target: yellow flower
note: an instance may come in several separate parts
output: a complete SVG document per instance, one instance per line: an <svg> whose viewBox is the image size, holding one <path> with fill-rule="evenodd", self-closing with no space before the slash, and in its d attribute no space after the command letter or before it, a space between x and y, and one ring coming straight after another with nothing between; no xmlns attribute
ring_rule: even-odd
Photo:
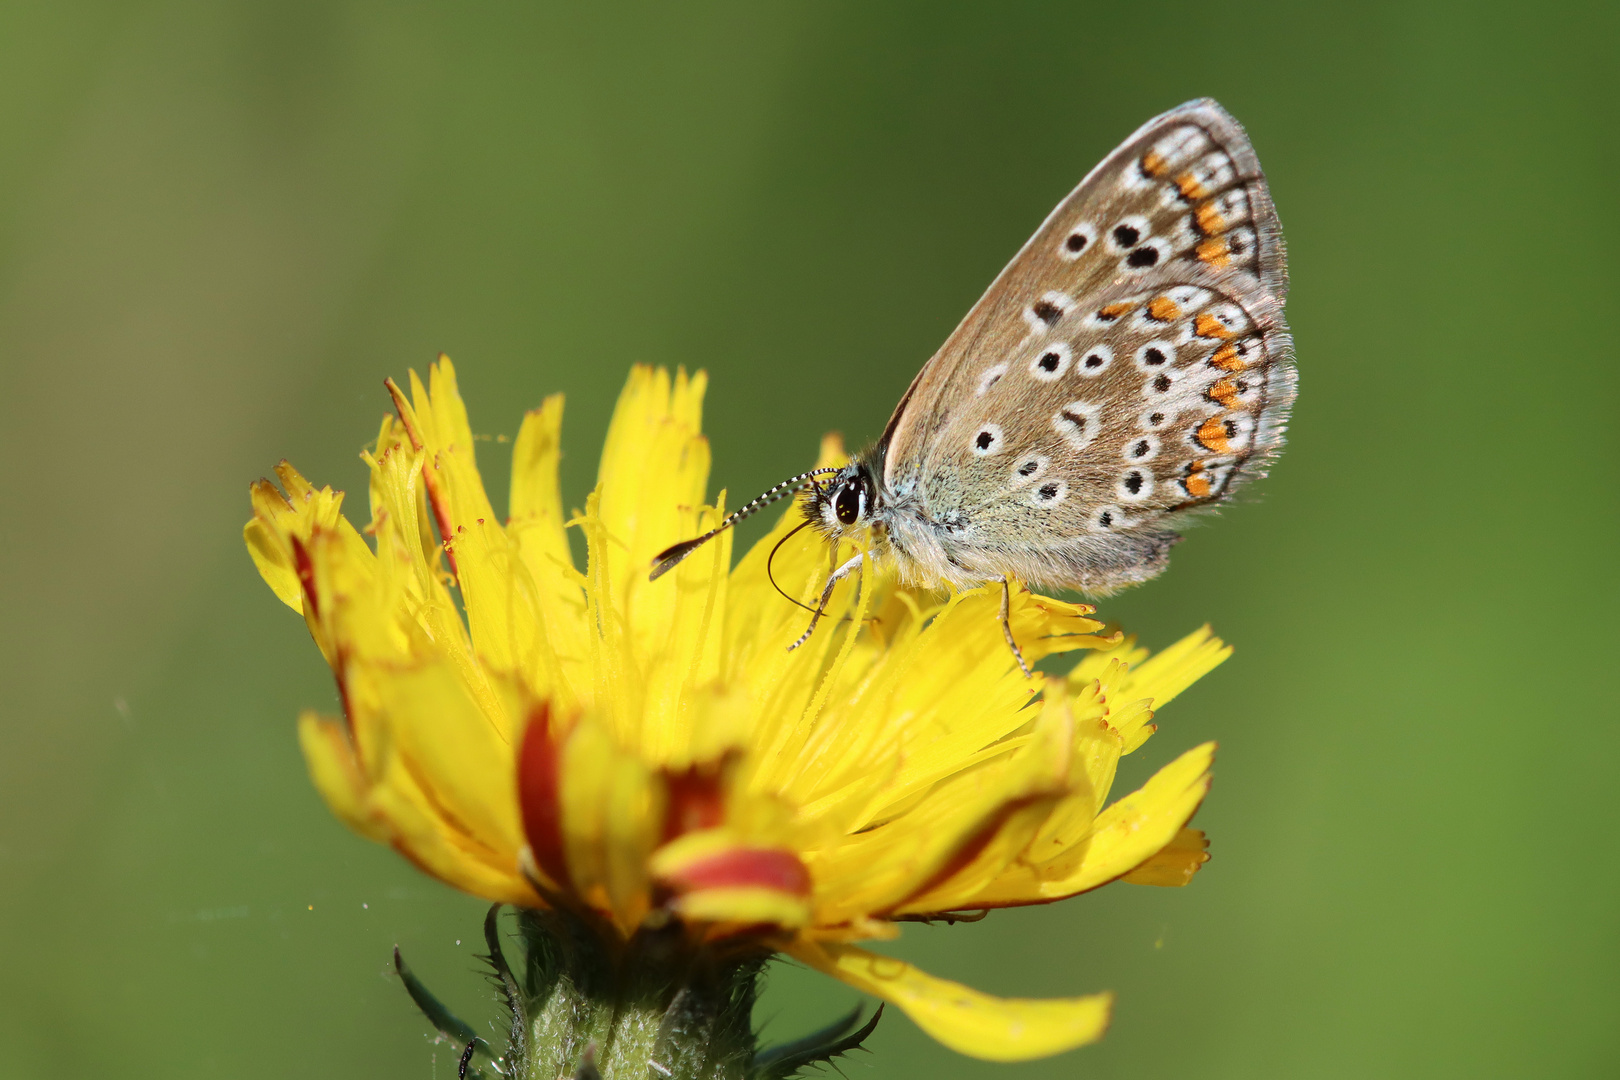
<svg viewBox="0 0 1620 1080"><path fill-rule="evenodd" d="M699 426L705 378L636 367L620 399L584 513L565 518L557 481L562 400L554 396L526 417L515 443L508 520L497 517L474 464L474 440L449 359L441 358L425 388L414 374L370 452L370 542L340 515L341 493L311 485L287 464L254 486L246 542L266 582L305 622L336 676L345 715L300 717L300 737L314 782L339 818L457 888L502 903L583 911L610 937L673 918L707 948L781 951L900 1007L940 1042L977 1057L1014 1061L1054 1053L1100 1038L1112 1007L1110 993L1055 1000L995 999L854 944L897 935L899 920L1062 899L1116 880L1184 885L1206 858L1203 834L1185 827L1209 787L1213 744L1190 749L1130 796L1106 803L1118 761L1154 733L1153 712L1230 653L1204 628L1153 658L1090 618L1091 608L1017 591L1010 620L1027 658L1087 649L1066 677L1023 678L1001 637L998 588L933 598L873 574L840 586L821 628L801 650L789 652L808 615L779 596L767 576L767 556L797 517L791 512L733 568L729 532L655 582L647 577L655 553L716 524L721 512L704 504L710 452ZM802 532L777 552L773 572L789 593L815 595L830 563L824 545ZM575 566L565 529L580 529L588 552L584 572ZM837 439L826 440L821 464L844 460Z"/></svg>

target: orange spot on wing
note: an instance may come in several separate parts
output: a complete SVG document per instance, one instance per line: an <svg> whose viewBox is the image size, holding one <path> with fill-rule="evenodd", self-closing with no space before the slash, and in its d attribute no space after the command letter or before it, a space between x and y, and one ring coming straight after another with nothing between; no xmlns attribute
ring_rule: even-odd
<svg viewBox="0 0 1620 1080"><path fill-rule="evenodd" d="M1141 160L1141 169L1147 175L1156 178L1162 176L1168 167L1168 163L1164 156L1155 151L1150 150Z"/></svg>
<svg viewBox="0 0 1620 1080"><path fill-rule="evenodd" d="M1167 296L1161 295L1150 300L1147 306L1148 315L1157 322L1171 322L1180 317L1181 313L1180 307Z"/></svg>
<svg viewBox="0 0 1620 1080"><path fill-rule="evenodd" d="M1189 495L1195 498L1207 498L1211 491L1211 485L1208 477L1198 474L1187 477L1183 483Z"/></svg>
<svg viewBox="0 0 1620 1080"><path fill-rule="evenodd" d="M1213 313L1205 312L1196 316L1194 325L1196 334L1201 337L1210 338L1226 339L1236 336L1234 331L1228 329Z"/></svg>
<svg viewBox="0 0 1620 1080"><path fill-rule="evenodd" d="M1206 236L1212 236L1223 232L1227 226L1224 218L1212 203L1206 202L1198 207L1195 213L1195 222L1200 231Z"/></svg>
<svg viewBox="0 0 1620 1080"><path fill-rule="evenodd" d="M1210 417L1195 431L1195 437L1200 444L1217 454L1226 454L1232 452L1225 423L1220 417Z"/></svg>
<svg viewBox="0 0 1620 1080"><path fill-rule="evenodd" d="M1105 306L1098 311L1098 316L1107 320L1116 319L1132 311L1136 306L1135 302L1123 301Z"/></svg>
<svg viewBox="0 0 1620 1080"><path fill-rule="evenodd" d="M1207 395L1210 399L1229 409L1234 407L1234 403L1239 392L1237 386L1231 378L1222 378L1209 388Z"/></svg>
<svg viewBox="0 0 1620 1080"><path fill-rule="evenodd" d="M1238 348L1235 343L1229 342L1219 347L1212 355L1208 361L1211 366L1227 372L1238 372L1243 370L1249 365L1238 354Z"/></svg>
<svg viewBox="0 0 1620 1080"><path fill-rule="evenodd" d="M1202 199L1208 194L1208 190L1197 179L1190 171L1177 178L1176 183L1183 197L1194 201Z"/></svg>
<svg viewBox="0 0 1620 1080"><path fill-rule="evenodd" d="M1200 260L1217 269L1224 269L1230 263L1229 250L1226 239L1219 237L1200 242L1196 248L1196 254Z"/></svg>

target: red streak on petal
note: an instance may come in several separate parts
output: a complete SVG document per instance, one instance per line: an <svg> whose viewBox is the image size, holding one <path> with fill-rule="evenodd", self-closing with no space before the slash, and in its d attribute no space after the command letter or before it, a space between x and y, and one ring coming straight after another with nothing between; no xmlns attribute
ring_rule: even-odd
<svg viewBox="0 0 1620 1080"><path fill-rule="evenodd" d="M448 546L452 535L446 500L435 475L438 467L436 454L432 461L427 463L422 472L423 481L429 497L429 502L438 530L452 575L458 574L454 551ZM404 393L391 378L385 378L385 385L396 405L396 412L413 444L413 448L419 451L424 448L424 441L413 423L414 415L407 402Z"/></svg>
<svg viewBox="0 0 1620 1080"><path fill-rule="evenodd" d="M739 847L716 853L685 866L672 876L672 883L685 892L722 888L760 887L795 896L808 896L811 888L810 876L804 865L793 852L781 849Z"/></svg>
<svg viewBox="0 0 1620 1080"><path fill-rule="evenodd" d="M312 560L307 549L297 536L290 537L297 577L311 616L319 618L319 604L315 589L315 577Z"/></svg>
<svg viewBox="0 0 1620 1080"><path fill-rule="evenodd" d="M318 622L320 607L315 585L316 579L312 558L307 547L297 536L289 537L291 544L295 566L309 621ZM347 650L341 642L333 642L332 668L340 698L344 718L351 742L357 754L359 750L352 705L346 678Z"/></svg>
<svg viewBox="0 0 1620 1080"><path fill-rule="evenodd" d="M1012 814L1038 797L1011 800L998 809L988 821L953 853L947 861L920 886L910 893L911 898L919 897L942 885L972 864L995 838ZM1052 900L1039 901L1046 904L1059 898L1053 896Z"/></svg>
<svg viewBox="0 0 1620 1080"><path fill-rule="evenodd" d="M551 880L561 885L570 885L563 842L559 788L561 747L551 731L549 703L542 703L532 710L519 755L518 766L518 791L523 824L535 861Z"/></svg>
<svg viewBox="0 0 1620 1080"><path fill-rule="evenodd" d="M720 767L695 766L684 771L666 773L665 780L668 797L663 834L663 838L666 842L689 832L720 826L724 820L724 797Z"/></svg>

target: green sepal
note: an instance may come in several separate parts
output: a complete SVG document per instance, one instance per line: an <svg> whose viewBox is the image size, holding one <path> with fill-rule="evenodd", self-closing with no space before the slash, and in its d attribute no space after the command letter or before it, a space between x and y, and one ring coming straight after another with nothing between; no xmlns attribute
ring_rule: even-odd
<svg viewBox="0 0 1620 1080"><path fill-rule="evenodd" d="M755 1054L749 1070L749 1080L786 1080L813 1065L831 1063L834 1059L859 1048L875 1029L883 1013L881 1002L870 1020L858 1030L848 1034L858 1021L861 1010L860 1005L833 1023L799 1039L762 1050Z"/></svg>
<svg viewBox="0 0 1620 1080"><path fill-rule="evenodd" d="M457 1017L422 984L411 971L396 946L393 953L395 968L413 1001L435 1029L455 1043L464 1047L473 1046L491 1058L496 1058L495 1052L486 1041L476 1035L471 1026ZM482 1075L475 1072L468 1075Z"/></svg>
<svg viewBox="0 0 1620 1080"><path fill-rule="evenodd" d="M498 903L492 906L486 915L483 930L488 954L482 958L490 965L492 980L500 993L510 1019L506 1059L516 1061L527 1060L528 1019L523 992L507 961L501 944L498 920L502 905Z"/></svg>

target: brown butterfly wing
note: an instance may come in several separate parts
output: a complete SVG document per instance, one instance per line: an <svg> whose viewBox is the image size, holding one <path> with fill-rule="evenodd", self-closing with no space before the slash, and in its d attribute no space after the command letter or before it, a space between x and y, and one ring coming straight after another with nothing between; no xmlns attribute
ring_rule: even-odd
<svg viewBox="0 0 1620 1080"><path fill-rule="evenodd" d="M1259 475L1280 446L1295 383L1290 342L1282 311L1287 282L1280 231L1257 159L1241 127L1213 101L1184 105L1148 123L1098 166L1052 213L921 372L894 415L884 438L884 481L889 491L937 524L952 563L984 577L1010 572L1033 583L1101 592L1160 571L1178 519L1224 500L1241 480Z"/></svg>

